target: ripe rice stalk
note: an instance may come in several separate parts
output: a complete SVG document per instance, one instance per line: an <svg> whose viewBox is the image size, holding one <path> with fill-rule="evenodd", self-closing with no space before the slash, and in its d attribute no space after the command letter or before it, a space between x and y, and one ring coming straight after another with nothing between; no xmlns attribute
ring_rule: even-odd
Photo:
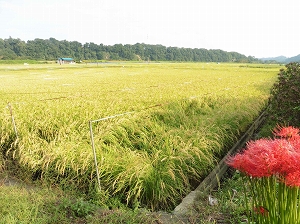
<svg viewBox="0 0 300 224"><path fill-rule="evenodd" d="M95 142L99 164L103 194L116 197L132 206L139 204L154 209L164 208L169 209L192 188L192 184L203 178L226 151L227 147L242 133L265 105L269 94L269 89L275 80L278 68L269 68L263 71L259 68L241 67L237 64L224 65L202 64L195 63L148 65L132 64L131 68L120 69L119 65L86 69L80 65L72 70L53 70L50 75L52 79L44 79L49 70L46 66L38 69L33 76L30 70L19 69L17 73L13 70L0 71L5 78L1 84L3 102L12 102L20 136L19 142L9 149L9 154L13 154L16 161L33 172L41 170L43 180L93 192L95 185L95 169L93 162L87 121L129 111L134 111L138 113L95 124ZM0 112L1 147L12 143L12 128L8 111L5 104L1 104L3 108ZM74 85L62 85L70 82Z"/></svg>

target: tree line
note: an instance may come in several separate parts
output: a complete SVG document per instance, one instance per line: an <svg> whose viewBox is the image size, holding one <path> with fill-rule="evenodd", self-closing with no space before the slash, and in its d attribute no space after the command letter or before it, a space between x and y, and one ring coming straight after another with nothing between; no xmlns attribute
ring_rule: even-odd
<svg viewBox="0 0 300 224"><path fill-rule="evenodd" d="M60 41L54 38L42 39L37 38L26 42L19 39L9 37L8 39L0 39L0 60L28 59L35 60L56 60L61 57L69 57L73 58L77 61L90 60L116 60L139 61L183 61L206 62L258 62L259 60L251 56L246 56L236 52L228 52L221 50L207 50L207 49L168 47L161 45L152 45L141 43L137 43L133 45L127 44L116 44L112 46L103 45L103 44L98 45L94 43L88 43L82 44L76 41L68 41L64 40Z"/></svg>

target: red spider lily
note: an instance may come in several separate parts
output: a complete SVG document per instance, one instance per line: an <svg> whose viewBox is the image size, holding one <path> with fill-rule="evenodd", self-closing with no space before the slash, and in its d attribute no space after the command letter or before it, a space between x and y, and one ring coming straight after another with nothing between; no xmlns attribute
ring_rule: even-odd
<svg viewBox="0 0 300 224"><path fill-rule="evenodd" d="M297 150L296 152L294 145L286 139L276 139L274 140L273 141L273 148L269 150L272 150L276 155L277 153L277 158L276 158L278 166L274 169L274 174L286 175L290 172L294 172L295 170L299 170L300 166L300 154Z"/></svg>
<svg viewBox="0 0 300 224"><path fill-rule="evenodd" d="M289 139L289 142L294 146L295 152L296 150L299 154L300 152L300 136L295 136L297 137L293 137L292 139Z"/></svg>
<svg viewBox="0 0 300 224"><path fill-rule="evenodd" d="M299 138L300 136L300 130L297 128L291 127L293 126L286 127L282 127L278 126L274 131L273 134L276 136L289 139Z"/></svg>
<svg viewBox="0 0 300 224"><path fill-rule="evenodd" d="M278 138L270 139L263 139L248 142L246 148L242 151L234 156L227 159L227 164L254 178L246 178L251 183L249 186L253 199L252 206L257 217L249 215L250 219L257 219L259 223L299 223L300 203L300 193L299 189L300 185L300 130L293 127L277 127L273 134ZM259 205L268 204L268 209ZM247 198L247 191L245 188L245 194Z"/></svg>
<svg viewBox="0 0 300 224"><path fill-rule="evenodd" d="M296 187L300 187L300 171L298 170L294 172L292 172L287 175L286 176L284 181L287 186Z"/></svg>
<svg viewBox="0 0 300 224"><path fill-rule="evenodd" d="M252 141L248 142L247 147L242 152L237 154L233 157L229 157L227 163L234 168L239 170L245 173L250 176L255 177L268 177L272 175L283 177L290 176L291 180L295 174L292 175L291 173L300 172L300 140L299 129L291 127L284 128L278 129L274 132L277 136L286 137L279 139L261 139L256 141ZM289 183L298 183L294 181L287 181Z"/></svg>
<svg viewBox="0 0 300 224"><path fill-rule="evenodd" d="M246 148L243 152L236 155L228 159L228 164L236 169L246 173L248 175L254 177L267 177L273 175L278 170L280 166L279 159L280 155L277 150L273 150L274 146L274 142L268 139L261 139L256 141L252 141L248 143Z"/></svg>
<svg viewBox="0 0 300 224"><path fill-rule="evenodd" d="M258 206L260 207L255 207L254 210L255 213L260 214L264 216L267 216L269 212L268 209L267 209L262 206Z"/></svg>

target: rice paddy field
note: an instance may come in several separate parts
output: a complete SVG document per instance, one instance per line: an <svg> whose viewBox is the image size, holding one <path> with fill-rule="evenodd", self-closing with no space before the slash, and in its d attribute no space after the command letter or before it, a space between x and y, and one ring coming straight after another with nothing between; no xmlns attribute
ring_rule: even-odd
<svg viewBox="0 0 300 224"><path fill-rule="evenodd" d="M196 63L97 63L99 64L47 65L0 65L0 138L3 157L12 159L24 174L47 183L77 190L104 203L122 203L132 207L144 207L154 210L162 209L170 210L206 176L238 138L266 106L271 88L277 78L280 65ZM93 137L100 180L100 189L97 180L89 123L93 120L99 120L92 123Z"/></svg>

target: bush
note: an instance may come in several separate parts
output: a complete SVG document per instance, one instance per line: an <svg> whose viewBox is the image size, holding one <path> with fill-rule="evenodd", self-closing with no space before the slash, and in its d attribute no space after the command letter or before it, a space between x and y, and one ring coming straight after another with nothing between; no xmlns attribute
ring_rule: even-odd
<svg viewBox="0 0 300 224"><path fill-rule="evenodd" d="M271 120L276 120L280 124L284 125L299 126L300 124L300 67L300 63L291 63L286 65L286 69L281 69L278 75L278 82L275 83L271 91L270 106L270 112L269 110Z"/></svg>

